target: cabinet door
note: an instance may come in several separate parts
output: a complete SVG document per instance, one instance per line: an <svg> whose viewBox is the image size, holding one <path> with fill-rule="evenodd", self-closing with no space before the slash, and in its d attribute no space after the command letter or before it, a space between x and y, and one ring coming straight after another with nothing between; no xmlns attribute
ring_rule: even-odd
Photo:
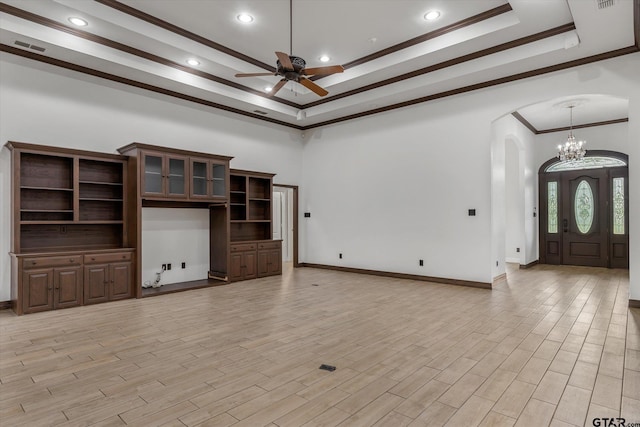
<svg viewBox="0 0 640 427"><path fill-rule="evenodd" d="M210 168L211 196L215 198L227 198L227 167L226 163L212 160L210 163Z"/></svg>
<svg viewBox="0 0 640 427"><path fill-rule="evenodd" d="M257 273L258 277L261 277L269 275L269 252L261 250L259 250L257 254Z"/></svg>
<svg viewBox="0 0 640 427"><path fill-rule="evenodd" d="M38 269L36 270L27 270L23 271L23 279L22 283L23 295L23 313L30 313L49 310L53 309L53 269Z"/></svg>
<svg viewBox="0 0 640 427"><path fill-rule="evenodd" d="M268 271L269 275L276 275L281 274L282 270L281 261L282 263L282 254L281 249L276 249L268 251Z"/></svg>
<svg viewBox="0 0 640 427"><path fill-rule="evenodd" d="M191 159L190 164L191 179L190 192L190 198L208 198L211 192L210 188L209 171L209 161L205 159Z"/></svg>
<svg viewBox="0 0 640 427"><path fill-rule="evenodd" d="M109 297L108 292L108 264L97 264L84 267L84 303L88 304L104 302L108 301Z"/></svg>
<svg viewBox="0 0 640 427"><path fill-rule="evenodd" d="M166 155L166 176L167 180L166 187L166 195L172 198L186 198L188 194L187 190L188 176L188 166L186 157L176 156L172 156Z"/></svg>
<svg viewBox="0 0 640 427"><path fill-rule="evenodd" d="M58 269L54 269L54 308L62 308L82 305L82 279L81 266Z"/></svg>
<svg viewBox="0 0 640 427"><path fill-rule="evenodd" d="M161 196L165 194L164 165L163 155L155 153L143 153L142 155L141 182L142 190L143 195Z"/></svg>
<svg viewBox="0 0 640 427"><path fill-rule="evenodd" d="M242 280L243 276L243 253L231 253L230 258L230 267L229 278L231 281L235 281Z"/></svg>
<svg viewBox="0 0 640 427"><path fill-rule="evenodd" d="M130 298L132 294L131 287L132 280L131 279L131 273L132 271L130 262L126 262L122 263L118 263L110 264L109 269L109 299L112 300Z"/></svg>
<svg viewBox="0 0 640 427"><path fill-rule="evenodd" d="M251 251L249 252L244 252L243 255L244 275L244 279L251 279L257 277L257 251Z"/></svg>

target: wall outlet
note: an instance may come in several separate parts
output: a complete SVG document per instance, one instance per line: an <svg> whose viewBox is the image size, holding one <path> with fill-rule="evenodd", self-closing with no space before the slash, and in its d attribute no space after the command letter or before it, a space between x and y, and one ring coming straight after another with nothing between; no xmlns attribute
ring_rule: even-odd
<svg viewBox="0 0 640 427"><path fill-rule="evenodd" d="M342 259L343 257L342 253L339 253L339 258Z"/></svg>
<svg viewBox="0 0 640 427"><path fill-rule="evenodd" d="M496 261L496 267L500 264L498 263L500 262Z"/></svg>
<svg viewBox="0 0 640 427"><path fill-rule="evenodd" d="M171 270L171 263L168 263L167 266L167 270Z"/></svg>
<svg viewBox="0 0 640 427"><path fill-rule="evenodd" d="M419 262L419 266L424 266L424 260L420 259Z"/></svg>
<svg viewBox="0 0 640 427"><path fill-rule="evenodd" d="M516 248L516 252L519 253L520 252L520 248Z"/></svg>
<svg viewBox="0 0 640 427"><path fill-rule="evenodd" d="M186 268L186 262L182 262L181 264L181 268L184 269Z"/></svg>
<svg viewBox="0 0 640 427"><path fill-rule="evenodd" d="M162 264L162 271L166 271L167 269L167 264Z"/></svg>

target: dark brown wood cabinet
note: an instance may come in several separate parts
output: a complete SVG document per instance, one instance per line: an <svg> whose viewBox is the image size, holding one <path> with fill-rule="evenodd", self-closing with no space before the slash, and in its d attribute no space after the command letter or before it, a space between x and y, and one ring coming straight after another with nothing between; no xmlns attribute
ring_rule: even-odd
<svg viewBox="0 0 640 427"><path fill-rule="evenodd" d="M140 155L141 161L141 194L145 197L164 197L172 199L186 199L188 195L189 172L188 157L176 154L170 154L154 151L142 150Z"/></svg>
<svg viewBox="0 0 640 427"><path fill-rule="evenodd" d="M82 305L86 299L83 269L84 257L87 253L118 250L132 251L128 247L127 219L125 213L127 206L127 158L123 156L16 142L8 142L7 147L12 151L13 234L11 255L12 259L12 305L18 314Z"/></svg>
<svg viewBox="0 0 640 427"><path fill-rule="evenodd" d="M282 261L281 241L272 241L272 212L273 174L241 170L232 170L230 177L230 213L231 269L230 280L236 281L281 274L282 270Z"/></svg>
<svg viewBox="0 0 640 427"><path fill-rule="evenodd" d="M84 256L84 303L89 304L114 300L129 298L133 295L133 269L131 259L131 252L125 252L119 253L94 254L89 254ZM116 261L118 262L104 263L109 261Z"/></svg>
<svg viewBox="0 0 640 427"><path fill-rule="evenodd" d="M210 266L208 276L212 285L227 282L229 274L229 165L231 157L189 151L134 142L117 150L129 158L129 174L138 177L136 185L129 189L132 201L126 214L130 219L128 231L137 248L142 248L142 209L147 207L166 208L175 208L176 217L179 217L181 208L199 209L208 210L210 218L210 247L209 256ZM135 262L136 270L134 293L138 297L146 296L142 288L141 266L142 259L140 250L137 250ZM202 282L198 281L197 287L202 287ZM187 285L179 289L189 289Z"/></svg>
<svg viewBox="0 0 640 427"><path fill-rule="evenodd" d="M257 277L257 254L256 249L257 245L254 243L246 243L244 244L232 244L230 259L231 257L229 279L232 281L238 281L256 278Z"/></svg>
<svg viewBox="0 0 640 427"><path fill-rule="evenodd" d="M257 271L258 277L262 277L281 274L282 270L282 254L281 241L274 241L270 242L259 242L257 254L258 260L258 269Z"/></svg>

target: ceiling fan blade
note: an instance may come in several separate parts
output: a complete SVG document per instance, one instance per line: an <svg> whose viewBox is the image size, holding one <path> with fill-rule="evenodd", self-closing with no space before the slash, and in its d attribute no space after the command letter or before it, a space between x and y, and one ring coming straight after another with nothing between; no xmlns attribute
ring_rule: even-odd
<svg viewBox="0 0 640 427"><path fill-rule="evenodd" d="M272 76L277 75L274 73L239 73L235 74L235 77L247 77L266 76Z"/></svg>
<svg viewBox="0 0 640 427"><path fill-rule="evenodd" d="M299 78L299 83L315 93L320 96L324 96L328 94L328 91L311 81L303 77Z"/></svg>
<svg viewBox="0 0 640 427"><path fill-rule="evenodd" d="M272 96L276 94L286 83L287 81L286 79L282 79L273 87L270 93L270 96Z"/></svg>
<svg viewBox="0 0 640 427"><path fill-rule="evenodd" d="M336 65L332 66L317 67L307 68L303 69L301 74L308 75L327 75L344 72L344 68L340 65Z"/></svg>
<svg viewBox="0 0 640 427"><path fill-rule="evenodd" d="M281 52L275 52L278 59L285 70L294 70L294 68L292 63L289 57L290 56L285 53Z"/></svg>

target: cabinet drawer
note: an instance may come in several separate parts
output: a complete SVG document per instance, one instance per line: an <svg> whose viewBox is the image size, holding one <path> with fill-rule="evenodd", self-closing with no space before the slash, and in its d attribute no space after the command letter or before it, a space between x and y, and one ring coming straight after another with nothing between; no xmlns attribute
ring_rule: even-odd
<svg viewBox="0 0 640 427"><path fill-rule="evenodd" d="M99 263L107 263L121 261L130 261L132 258L132 252L120 252L118 253L108 253L92 254L88 254L84 256L84 264Z"/></svg>
<svg viewBox="0 0 640 427"><path fill-rule="evenodd" d="M254 243L249 243L245 244L231 244L231 252L240 252L247 251L256 250L256 244Z"/></svg>
<svg viewBox="0 0 640 427"><path fill-rule="evenodd" d="M73 265L77 265L81 264L82 260L82 255L70 255L68 256L42 257L34 258L24 258L22 262L23 262L23 268L53 267L62 266Z"/></svg>
<svg viewBox="0 0 640 427"><path fill-rule="evenodd" d="M281 242L279 241L275 241L277 242L273 242L259 243L258 245L258 249L279 249L281 246Z"/></svg>

